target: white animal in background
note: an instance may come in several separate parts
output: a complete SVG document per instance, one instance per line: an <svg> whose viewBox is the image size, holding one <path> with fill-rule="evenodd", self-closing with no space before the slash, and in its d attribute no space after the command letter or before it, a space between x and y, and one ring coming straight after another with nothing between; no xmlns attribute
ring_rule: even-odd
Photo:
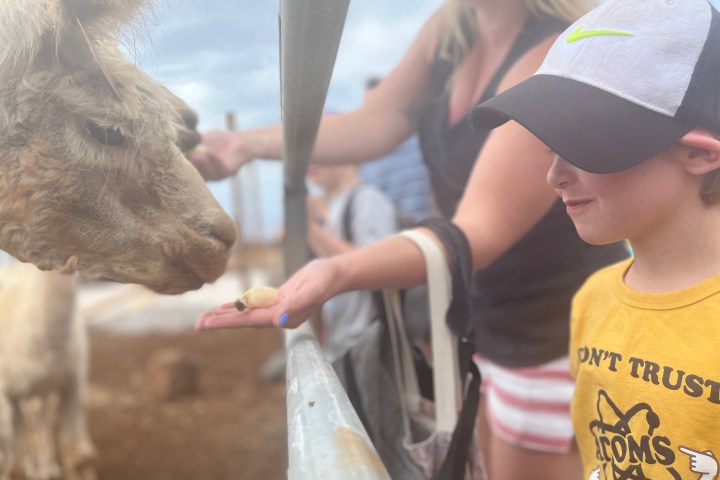
<svg viewBox="0 0 720 480"><path fill-rule="evenodd" d="M196 289L224 273L236 235L234 223L216 202L199 175L177 146L198 140L184 125L179 100L124 58L115 44L122 26L138 17L147 0L0 0L0 249L43 269L70 273L82 271L130 283L139 283L161 293L174 294ZM87 370L85 331L75 315L73 276L40 272L28 264L0 277L3 284L0 293L0 478L5 479L15 457L29 478L43 479L58 474L50 421L57 418L60 449L66 479L92 479L94 450L87 432L83 410ZM31 431L23 422L23 408L37 406Z"/></svg>
<svg viewBox="0 0 720 480"><path fill-rule="evenodd" d="M52 272L42 272L32 265L19 263L0 269L0 384L2 388L0 401L0 478L5 479L13 465L23 471L25 478L33 480L47 480L61 477L67 480L90 480L95 478L93 463L95 452L87 427L84 411L88 368L86 330L76 311L76 276Z"/></svg>

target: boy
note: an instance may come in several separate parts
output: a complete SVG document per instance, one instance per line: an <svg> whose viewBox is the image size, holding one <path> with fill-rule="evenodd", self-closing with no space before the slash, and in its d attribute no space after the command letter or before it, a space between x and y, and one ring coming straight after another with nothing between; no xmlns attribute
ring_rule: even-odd
<svg viewBox="0 0 720 480"><path fill-rule="evenodd" d="M391 235L397 231L395 208L387 196L373 186L361 183L357 166L353 164L336 165L311 165L308 171L308 178L323 191L323 198L311 198L309 209L311 220L308 227L308 242L313 253L318 257L330 257L368 245ZM371 291L353 291L336 296L325 303L322 310L322 330L323 350L328 361L334 361L355 344L378 314Z"/></svg>
<svg viewBox="0 0 720 480"><path fill-rule="evenodd" d="M720 448L720 324L715 317L720 313L720 143L713 133L720 133L720 14L705 0L610 0L575 23L560 36L536 75L474 109L471 119L477 128L493 128L513 118L558 153L547 180L562 198L581 238L596 245L629 238L635 258L597 272L574 297L570 354L577 383L572 406L573 422L584 465L584 479L717 479Z"/></svg>

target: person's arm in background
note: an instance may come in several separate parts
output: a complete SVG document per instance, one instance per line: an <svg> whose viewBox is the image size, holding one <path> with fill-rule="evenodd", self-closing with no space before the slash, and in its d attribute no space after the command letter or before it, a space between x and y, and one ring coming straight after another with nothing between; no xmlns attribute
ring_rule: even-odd
<svg viewBox="0 0 720 480"><path fill-rule="evenodd" d="M308 227L308 243L310 248L315 255L320 258L325 258L354 251L357 247L335 234L330 230L312 222Z"/></svg>
<svg viewBox="0 0 720 480"><path fill-rule="evenodd" d="M490 264L512 246L545 215L557 197L544 178L554 157L548 148L522 127L513 121L492 132L476 162L453 221L467 236L472 252L474 269L480 269ZM423 255L409 240L395 236L365 248L331 258L313 261L290 278L280 289L280 302L272 308L237 312L230 303L202 315L198 328L297 326L331 297L347 291L386 288L404 288L424 282L426 273ZM534 74L554 39L549 39L524 55L508 73L501 86L501 91ZM439 242L429 230L421 230Z"/></svg>
<svg viewBox="0 0 720 480"><path fill-rule="evenodd" d="M351 206L352 211L349 215L349 220L352 238L352 243L338 235L328 228L322 226L315 220L319 217L311 213L309 216L308 235L308 242L312 251L319 257L324 258L350 252L369 245L388 237L397 231L397 224L394 206L387 197L374 188L361 188L354 195ZM318 210L317 203L309 202L309 210Z"/></svg>
<svg viewBox="0 0 720 480"><path fill-rule="evenodd" d="M436 12L426 23L400 61L378 86L367 94L362 105L354 111L322 116L312 160L318 163L359 163L387 154L412 135L416 129L417 113L423 102L427 85L427 72L431 65L441 28L442 12ZM213 131L203 134L202 149L193 154L192 161L205 180L219 180L234 174L243 164L255 159L281 159L283 155L283 135L282 124L241 131Z"/></svg>
<svg viewBox="0 0 720 480"><path fill-rule="evenodd" d="M328 200L324 197L315 197L311 196L307 198L308 216L308 245L315 256L319 258L325 258L343 253L347 253L357 249L354 245L332 232L326 224L329 210Z"/></svg>

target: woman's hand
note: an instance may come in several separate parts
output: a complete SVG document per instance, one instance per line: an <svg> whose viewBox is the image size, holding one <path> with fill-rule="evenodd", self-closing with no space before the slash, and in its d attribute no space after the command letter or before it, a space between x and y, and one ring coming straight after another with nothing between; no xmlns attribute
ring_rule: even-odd
<svg viewBox="0 0 720 480"><path fill-rule="evenodd" d="M249 145L242 132L217 130L207 132L202 135L202 144L191 154L190 159L204 179L214 181L223 179L235 174L242 165L253 159L249 152Z"/></svg>
<svg viewBox="0 0 720 480"><path fill-rule="evenodd" d="M334 291L332 287L337 285L338 272L332 261L325 259L312 261L296 273L283 285L278 289L279 301L276 305L268 308L256 308L243 311L238 311L234 303L224 304L217 308L203 313L197 323L196 328L200 330L227 328L243 328L247 327L262 328L275 327L296 328L314 313L318 311L327 300L340 292Z"/></svg>

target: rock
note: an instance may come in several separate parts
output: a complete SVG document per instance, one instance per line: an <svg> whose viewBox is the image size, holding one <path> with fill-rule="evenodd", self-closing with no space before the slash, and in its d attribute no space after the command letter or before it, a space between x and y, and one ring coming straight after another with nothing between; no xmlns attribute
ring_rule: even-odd
<svg viewBox="0 0 720 480"><path fill-rule="evenodd" d="M145 367L145 384L146 390L150 397L160 401L172 401L185 396L196 395L200 393L200 387L199 383L201 370L200 362L195 358L175 349L168 348L157 352L150 357Z"/></svg>

